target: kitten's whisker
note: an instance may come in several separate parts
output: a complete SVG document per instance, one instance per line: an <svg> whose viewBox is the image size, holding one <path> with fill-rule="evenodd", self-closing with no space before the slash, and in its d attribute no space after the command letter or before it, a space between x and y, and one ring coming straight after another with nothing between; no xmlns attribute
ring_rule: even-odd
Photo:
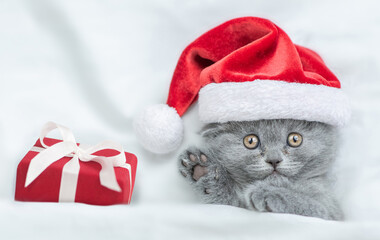
<svg viewBox="0 0 380 240"><path fill-rule="evenodd" d="M272 168L256 168L254 169L252 170L257 172L258 171L270 171L274 169Z"/></svg>
<svg viewBox="0 0 380 240"><path fill-rule="evenodd" d="M282 164L282 166L302 166L302 164L294 163L286 163Z"/></svg>
<svg viewBox="0 0 380 240"><path fill-rule="evenodd" d="M269 169L272 167L269 167L261 165L249 165L256 168L257 169Z"/></svg>

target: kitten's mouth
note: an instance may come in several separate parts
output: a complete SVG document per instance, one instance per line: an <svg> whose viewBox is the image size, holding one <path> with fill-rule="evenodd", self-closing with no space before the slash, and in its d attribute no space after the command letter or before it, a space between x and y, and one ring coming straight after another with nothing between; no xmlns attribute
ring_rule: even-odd
<svg viewBox="0 0 380 240"><path fill-rule="evenodd" d="M269 174L272 175L284 175L277 170L278 169L273 169L273 171Z"/></svg>
<svg viewBox="0 0 380 240"><path fill-rule="evenodd" d="M277 170L278 169L273 169L270 173L265 176L264 179L274 179L286 177L286 175L285 175Z"/></svg>

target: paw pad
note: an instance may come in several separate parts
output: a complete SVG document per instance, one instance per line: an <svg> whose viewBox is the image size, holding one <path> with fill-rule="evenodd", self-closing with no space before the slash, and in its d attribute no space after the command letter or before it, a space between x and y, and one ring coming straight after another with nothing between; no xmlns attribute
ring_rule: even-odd
<svg viewBox="0 0 380 240"><path fill-rule="evenodd" d="M185 167L189 167L189 164L184 160L182 160L182 165Z"/></svg>
<svg viewBox="0 0 380 240"><path fill-rule="evenodd" d="M197 157L193 154L189 154L189 157L192 162L197 162Z"/></svg>
<svg viewBox="0 0 380 240"><path fill-rule="evenodd" d="M183 170L180 171L183 176L186 177L187 177L187 173Z"/></svg>
<svg viewBox="0 0 380 240"><path fill-rule="evenodd" d="M195 165L197 166L194 166L193 171L193 179L197 181L203 176L207 174L208 172L207 168L199 165Z"/></svg>
<svg viewBox="0 0 380 240"><path fill-rule="evenodd" d="M206 163L207 162L207 158L206 155L202 154L201 154L200 158L203 163Z"/></svg>

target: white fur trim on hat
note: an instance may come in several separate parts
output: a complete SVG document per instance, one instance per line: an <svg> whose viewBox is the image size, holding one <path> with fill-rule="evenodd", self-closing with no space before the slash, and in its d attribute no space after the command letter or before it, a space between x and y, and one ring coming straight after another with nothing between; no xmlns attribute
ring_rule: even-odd
<svg viewBox="0 0 380 240"><path fill-rule="evenodd" d="M135 133L138 139L143 146L148 150L155 153L167 153L172 151L178 148L182 141L183 137L183 125L182 120L175 109L165 104L159 104L148 107L142 113L135 118L134 123L134 127Z"/></svg>
<svg viewBox="0 0 380 240"><path fill-rule="evenodd" d="M271 80L257 80L250 82L242 82L238 83L234 82L214 83L209 84L202 88L199 93L199 116L201 121L206 123L215 122L242 121L249 121L265 119L292 119L323 122L335 126L342 126L349 120L350 114L350 109L348 100L342 90L337 88L320 85L293 83Z"/></svg>

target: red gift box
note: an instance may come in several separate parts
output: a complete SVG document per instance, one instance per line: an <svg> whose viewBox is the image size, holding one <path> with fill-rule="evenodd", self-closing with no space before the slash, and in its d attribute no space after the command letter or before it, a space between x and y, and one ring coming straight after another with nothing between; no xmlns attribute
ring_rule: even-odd
<svg viewBox="0 0 380 240"><path fill-rule="evenodd" d="M115 156L121 156L120 151L114 149L104 148L86 155L84 154L77 156L78 165L78 173L69 173L69 178L76 176L72 179L63 179L63 170L65 165L74 160L75 154L66 155L53 162L39 174L26 186L28 171L33 171L29 168L31 165L31 161L44 151L64 141L45 137L41 137L21 161L18 166L17 171L15 200L22 201L56 202L63 201L71 201L97 205L105 205L129 203L132 195L134 185L137 163L137 159L135 155L125 152L125 166L111 165L112 169L107 168L109 173L101 174L101 171L107 171L102 169L108 167L102 165L98 162L91 159L100 156L101 161L109 163L113 160ZM112 174L114 169L114 177L117 190L112 189L102 182L101 176L102 175L109 175L104 177L110 178ZM62 185L70 188L74 187L73 200L62 199ZM82 161L81 156L89 158L90 160ZM51 122L50 127L45 135L52 129ZM66 181L65 185L61 181ZM75 146L81 146L75 143ZM76 186L69 186L74 184Z"/></svg>

